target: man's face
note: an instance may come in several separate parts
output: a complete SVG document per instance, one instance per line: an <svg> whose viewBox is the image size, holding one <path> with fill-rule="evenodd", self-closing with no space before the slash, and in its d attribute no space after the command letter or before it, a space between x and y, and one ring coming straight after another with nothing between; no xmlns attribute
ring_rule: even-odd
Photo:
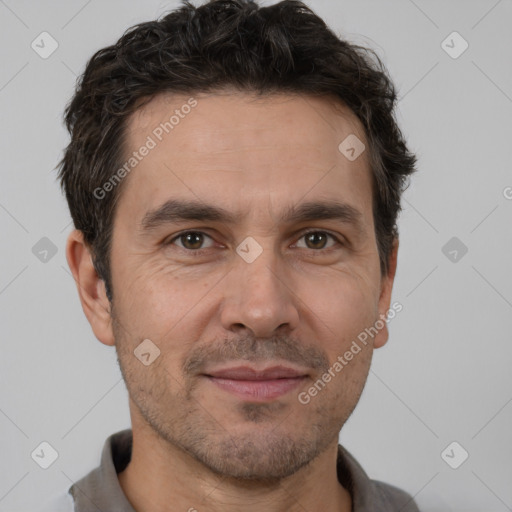
<svg viewBox="0 0 512 512"><path fill-rule="evenodd" d="M366 152L352 162L337 148L350 133L365 141L361 125L350 111L326 100L289 95L256 99L248 94L218 94L209 96L195 95L196 107L181 109L190 97L159 95L128 120L127 158L151 139L156 144L127 176L116 208L111 255L113 294L113 332L120 365L130 395L132 419L172 445L180 447L217 474L245 478L281 478L297 471L337 440L340 429L356 405L368 374L373 348L384 344L388 335L385 328L345 365L307 404L298 395L306 391L349 350L354 339L388 310L391 283L381 277L372 213L371 177ZM243 390L239 380L207 377L221 369L248 366L258 371L278 365L293 367L303 377L270 383L245 383ZM133 352L147 338L160 350L160 355L146 367ZM352 208L352 217L335 215L331 209L300 209L306 202L331 206L335 202ZM189 205L153 214L168 201L194 203L204 209L194 218L186 218ZM180 109L180 119L168 133L156 128ZM222 209L226 217L204 215L211 209ZM302 216L291 217L291 209Z"/></svg>

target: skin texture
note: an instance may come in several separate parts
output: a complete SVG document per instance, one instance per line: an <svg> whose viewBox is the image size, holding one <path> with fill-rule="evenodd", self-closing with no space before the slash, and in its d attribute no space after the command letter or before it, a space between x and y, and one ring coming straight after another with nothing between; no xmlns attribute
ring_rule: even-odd
<svg viewBox="0 0 512 512"><path fill-rule="evenodd" d="M125 178L114 221L111 263L114 300L111 308L80 231L73 231L68 239L67 258L78 287L83 309L96 336L103 344L116 346L120 367L128 389L134 442L131 463L119 476L121 486L137 512L181 510L214 511L350 511L351 497L336 479L336 459L339 432L357 404L368 375L373 349L383 346L389 337L386 325L306 406L298 401L298 393L308 389L350 347L353 340L389 310L399 241L391 254L389 275L381 277L372 213L372 183L366 152L351 162L337 148L350 133L366 143L363 128L353 113L333 99L281 94L257 98L249 93L219 92L215 94L193 96L198 103ZM300 388L262 404L243 400L209 382L202 372L237 362L251 364L261 369L283 361L303 369L308 376ZM148 233L139 230L145 214L171 198L193 200L222 207L236 215L234 223L189 220L161 225ZM157 96L128 119L127 156L142 146L154 129L191 97L165 94ZM279 219L287 207L309 201L338 200L360 210L362 232L336 218L287 223ZM151 339L161 353L149 367L142 364L133 352L144 339ZM263 248L261 254L249 264L235 250L249 235ZM201 232L190 240L176 235L188 231ZM305 236L306 231L317 231L317 239Z"/></svg>

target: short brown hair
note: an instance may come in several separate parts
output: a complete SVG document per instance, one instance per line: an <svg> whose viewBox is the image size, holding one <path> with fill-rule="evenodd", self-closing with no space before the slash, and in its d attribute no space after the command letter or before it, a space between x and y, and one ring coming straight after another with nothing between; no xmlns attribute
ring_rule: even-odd
<svg viewBox="0 0 512 512"><path fill-rule="evenodd" d="M261 7L251 0L212 0L197 8L185 0L182 6L158 20L138 24L127 30L116 44L97 51L89 61L77 84L75 93L66 107L64 118L71 140L59 165L59 176L75 227L83 232L85 241L91 249L96 270L105 283L109 301L113 298L109 257L115 206L122 189L121 184L100 200L93 192L108 180L123 161L123 148L127 116L158 94L165 92L188 93L211 92L229 86L238 90L264 94L279 92L335 96L355 113L365 129L373 179L373 214L382 275L386 274L394 237L398 237L397 222L401 196L407 177L415 171L416 156L409 152L394 116L396 91L384 65L374 51L338 38L313 11L299 0L284 0L271 6Z"/></svg>

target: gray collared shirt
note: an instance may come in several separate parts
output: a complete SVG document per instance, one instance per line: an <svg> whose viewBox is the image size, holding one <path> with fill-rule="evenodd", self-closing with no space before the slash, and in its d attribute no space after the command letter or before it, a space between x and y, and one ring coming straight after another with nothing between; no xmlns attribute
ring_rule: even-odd
<svg viewBox="0 0 512 512"><path fill-rule="evenodd" d="M132 438L132 429L126 429L109 436L105 442L102 453L100 466L90 472L71 486L65 496L61 496L59 502L55 501L47 510L53 512L136 512L129 502L120 485L117 474L126 468L131 458ZM343 446L338 445L338 453L337 472L339 481L349 492L352 498L352 512L420 512L414 501L406 492L388 484L370 479L356 460Z"/></svg>

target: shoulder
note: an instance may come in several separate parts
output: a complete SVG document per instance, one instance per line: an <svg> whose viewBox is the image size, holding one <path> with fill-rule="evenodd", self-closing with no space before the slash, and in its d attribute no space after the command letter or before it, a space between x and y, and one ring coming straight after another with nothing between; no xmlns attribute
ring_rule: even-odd
<svg viewBox="0 0 512 512"><path fill-rule="evenodd" d="M402 512L420 512L412 496L403 490L390 484L376 480L371 480L374 487L375 493L380 502L384 503L390 507L394 507Z"/></svg>
<svg viewBox="0 0 512 512"><path fill-rule="evenodd" d="M75 509L74 504L74 500L72 496L66 490L52 496L46 501L42 505L36 512L74 512Z"/></svg>

